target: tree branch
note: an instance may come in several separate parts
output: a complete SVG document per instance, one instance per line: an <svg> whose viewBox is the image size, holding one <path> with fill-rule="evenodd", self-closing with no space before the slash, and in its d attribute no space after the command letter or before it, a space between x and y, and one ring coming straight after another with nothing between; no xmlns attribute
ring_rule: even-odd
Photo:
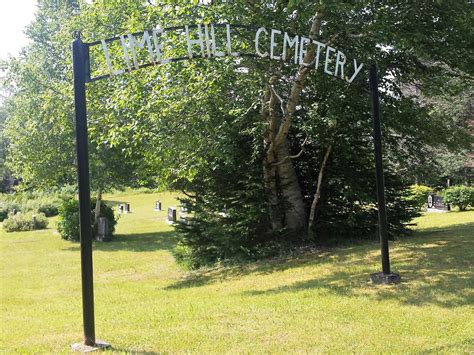
<svg viewBox="0 0 474 355"><path fill-rule="evenodd" d="M309 65L315 60L316 50L313 46L306 54L303 60L303 63L300 67L297 74L290 93L284 117L276 138L276 143L281 144L286 138L293 119L293 115L299 102L301 93L304 88L304 83L310 70ZM324 11L320 9L316 14L311 27L309 38L313 40L317 39L320 33Z"/></svg>
<svg viewBox="0 0 474 355"><path fill-rule="evenodd" d="M283 159L280 161L276 163L273 163L272 166L277 166L281 165L285 162L290 159L296 159L300 157L303 153L304 151L304 147L306 144L308 140L308 137L306 137L306 138L302 145L301 144L301 149L299 153L295 155L287 156Z"/></svg>
<svg viewBox="0 0 474 355"><path fill-rule="evenodd" d="M331 154L333 149L333 145L331 144L327 149L322 163L320 169L318 176L317 186L316 191L312 204L310 214L308 225L308 231L311 232L312 227L313 227L316 209L318 203L321 195L323 176L324 178L324 172L329 158Z"/></svg>

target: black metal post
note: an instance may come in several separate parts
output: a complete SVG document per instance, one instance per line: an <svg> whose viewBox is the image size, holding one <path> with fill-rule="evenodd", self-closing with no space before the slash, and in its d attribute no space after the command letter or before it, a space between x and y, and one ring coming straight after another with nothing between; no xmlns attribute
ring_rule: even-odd
<svg viewBox="0 0 474 355"><path fill-rule="evenodd" d="M86 62L88 47L84 45L79 37L72 42L73 58L74 82L75 110L76 124L76 140L79 194L80 232L81 254L82 288L83 310L84 344L88 346L95 346L96 342L95 335L94 312L93 275L92 250L92 239L89 178L88 143L87 121L86 98Z"/></svg>
<svg viewBox="0 0 474 355"><path fill-rule="evenodd" d="M381 249L382 269L382 273L372 274L372 281L379 283L387 283L398 282L400 279L399 275L391 274L390 267L388 236L388 227L386 211L385 190L385 186L383 170L382 149L382 139L380 117L380 109L377 70L376 64L372 64L370 70L370 86L372 94L373 129L374 146L376 170L376 184L378 207L379 232Z"/></svg>

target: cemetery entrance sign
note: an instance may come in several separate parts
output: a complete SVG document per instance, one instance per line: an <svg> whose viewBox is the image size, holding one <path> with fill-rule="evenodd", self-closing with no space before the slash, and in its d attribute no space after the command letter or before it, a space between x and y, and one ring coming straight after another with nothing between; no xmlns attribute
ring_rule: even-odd
<svg viewBox="0 0 474 355"><path fill-rule="evenodd" d="M364 65L355 58L348 58L344 52L325 43L313 40L305 36L292 34L280 30L254 26L230 24L198 24L148 30L88 43L83 43L78 32L72 44L73 56L75 107L79 195L80 229L84 338L84 346L101 346L95 337L92 250L92 233L90 223L90 197L86 95L86 83L119 75L146 67L197 58L215 59L225 57L234 57L237 62L246 57L250 58L282 61L303 67L344 80L347 84L351 84L361 72ZM382 273L372 275L373 281L380 280L385 283L397 279L398 275L390 273L389 255L385 204L378 86L376 65L371 64L369 79L372 97L376 175L379 221L379 231L382 255ZM311 47L315 52L314 60L308 63L303 60Z"/></svg>
<svg viewBox="0 0 474 355"><path fill-rule="evenodd" d="M216 24L204 25L199 24L165 28L158 27L154 29L120 36L86 44L87 49L95 47L103 53L98 53L102 58L97 63L106 65L98 69L99 73L91 79L91 72L86 73L86 81L94 81L150 66L196 58L243 57L268 58L272 60L288 62L322 71L326 74L341 78L351 84L364 67L354 58L351 63L343 52L327 44L298 35L294 35L280 30L246 25ZM304 58L310 46L315 46L316 52L314 61L310 63L305 63Z"/></svg>

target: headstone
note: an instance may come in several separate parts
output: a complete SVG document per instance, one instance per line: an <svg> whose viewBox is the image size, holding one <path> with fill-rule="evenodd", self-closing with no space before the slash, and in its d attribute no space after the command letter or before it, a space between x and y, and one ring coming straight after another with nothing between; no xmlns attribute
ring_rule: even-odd
<svg viewBox="0 0 474 355"><path fill-rule="evenodd" d="M428 211L450 211L450 206L447 204L445 204L442 197L437 195L432 194L428 196Z"/></svg>
<svg viewBox="0 0 474 355"><path fill-rule="evenodd" d="M167 222L170 223L175 223L177 220L177 209L174 207L170 207L169 209L168 207L168 211Z"/></svg>
<svg viewBox="0 0 474 355"><path fill-rule="evenodd" d="M99 217L98 222L98 232L96 238L97 241L106 241L108 237L109 231L108 221L107 218L103 217Z"/></svg>
<svg viewBox="0 0 474 355"><path fill-rule="evenodd" d="M118 213L120 214L124 213L124 205L120 203L118 206Z"/></svg>
<svg viewBox="0 0 474 355"><path fill-rule="evenodd" d="M36 218L36 217L34 214L32 217L32 222L33 230L36 230L36 221L37 223Z"/></svg>
<svg viewBox="0 0 474 355"><path fill-rule="evenodd" d="M162 205L161 201L156 201L155 206L155 211L161 211L162 209Z"/></svg>
<svg viewBox="0 0 474 355"><path fill-rule="evenodd" d="M130 204L129 203L125 203L124 206L125 206L125 210L124 211L126 214L131 213L130 206Z"/></svg>

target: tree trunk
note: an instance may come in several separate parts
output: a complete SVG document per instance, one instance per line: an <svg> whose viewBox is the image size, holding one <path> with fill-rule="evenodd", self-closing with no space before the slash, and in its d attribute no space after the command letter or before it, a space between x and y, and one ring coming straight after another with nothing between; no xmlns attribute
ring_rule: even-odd
<svg viewBox="0 0 474 355"><path fill-rule="evenodd" d="M270 221L271 225L273 231L277 231L283 229L283 219L279 207L278 187L277 174L277 169L274 165L276 159L274 156L273 151L267 153L263 163L264 177L265 187L267 199L269 216Z"/></svg>
<svg viewBox="0 0 474 355"><path fill-rule="evenodd" d="M303 231L307 225L307 216L302 193L294 167L291 157L288 140L288 134L303 90L305 86L305 81L310 71L310 67L315 57L316 51L314 45L306 53L291 86L287 100L283 99L277 92L277 86L279 79L277 74L271 75L262 103L262 117L266 125L266 129L264 133L265 152L264 163L264 178L269 208L269 215L273 231L280 229L280 225L290 231ZM314 41L319 36L324 12L321 10L316 13L312 23L309 38ZM284 217L282 224L280 217Z"/></svg>
<svg viewBox="0 0 474 355"><path fill-rule="evenodd" d="M94 222L97 223L98 223L98 218L99 220L101 210L102 192L101 188L98 188L96 198L95 214L94 218Z"/></svg>
<svg viewBox="0 0 474 355"><path fill-rule="evenodd" d="M283 202L288 204L284 211L285 221L285 225L290 231L305 230L306 217L306 213L302 194L294 166L290 156L288 141L286 141L281 145L276 147L276 155L280 163L277 167L277 170Z"/></svg>
<svg viewBox="0 0 474 355"><path fill-rule="evenodd" d="M320 170L318 176L317 187L312 204L310 214L308 225L308 231L310 234L314 223L315 214L316 210L321 194L323 177L324 177L325 168L330 155L332 152L333 147L334 146L330 145L327 150L325 154L324 158L321 164Z"/></svg>

